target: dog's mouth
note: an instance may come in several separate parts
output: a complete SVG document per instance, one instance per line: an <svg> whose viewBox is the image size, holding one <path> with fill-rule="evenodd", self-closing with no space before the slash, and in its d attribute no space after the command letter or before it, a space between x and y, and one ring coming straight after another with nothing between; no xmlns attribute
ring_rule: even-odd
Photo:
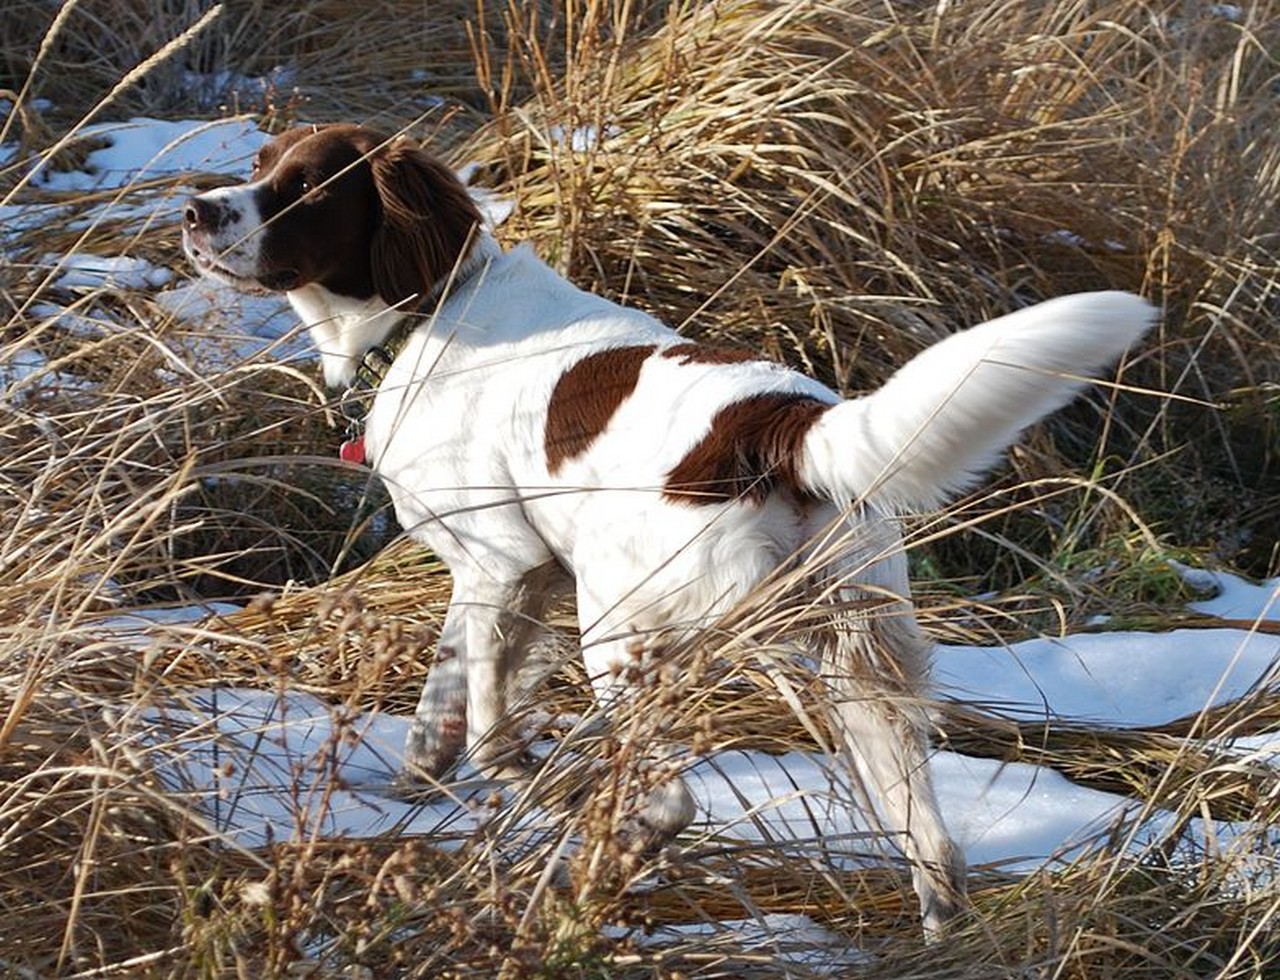
<svg viewBox="0 0 1280 980"><path fill-rule="evenodd" d="M291 269L270 270L253 276L242 274L218 259L218 254L190 233L184 232L184 251L199 273L247 292L286 292L302 285L302 276L297 270Z"/></svg>

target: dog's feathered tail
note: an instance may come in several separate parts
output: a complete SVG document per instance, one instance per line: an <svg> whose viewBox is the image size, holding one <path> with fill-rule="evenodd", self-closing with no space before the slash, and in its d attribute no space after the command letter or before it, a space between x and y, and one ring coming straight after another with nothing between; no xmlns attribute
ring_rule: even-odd
<svg viewBox="0 0 1280 980"><path fill-rule="evenodd" d="M1072 295L1035 305L951 336L912 359L875 393L831 407L811 428L804 444L800 479L808 489L836 502L863 500L900 511L934 507L973 484L1028 426L1069 402L1091 377L1109 366L1153 325L1157 311L1143 299L1129 293L1109 291Z"/></svg>

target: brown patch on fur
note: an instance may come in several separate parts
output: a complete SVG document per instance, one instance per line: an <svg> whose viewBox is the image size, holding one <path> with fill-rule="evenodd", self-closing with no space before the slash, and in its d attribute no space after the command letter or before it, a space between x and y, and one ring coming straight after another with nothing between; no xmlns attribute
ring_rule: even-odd
<svg viewBox="0 0 1280 980"><path fill-rule="evenodd" d="M677 344L660 351L663 358L678 359L681 365L697 364L729 364L765 360L758 355L742 348L708 346L690 342Z"/></svg>
<svg viewBox="0 0 1280 980"><path fill-rule="evenodd" d="M621 347L594 353L584 358L565 371L556 384L548 405L544 441L544 448L548 472L554 475L566 461L583 454L603 431L616 411L635 389L643 362L657 349L653 345Z"/></svg>
<svg viewBox="0 0 1280 980"><path fill-rule="evenodd" d="M796 393L764 393L722 407L713 418L708 432L667 475L663 493L667 500L692 505L718 503L730 498L760 503L781 486L803 497L810 495L798 482L803 442L811 426L830 407L827 403Z"/></svg>
<svg viewBox="0 0 1280 980"><path fill-rule="evenodd" d="M470 240L481 220L476 204L451 170L406 139L400 139L370 156L369 162L381 209L381 221L375 231L370 250L373 283L379 295L393 306L414 296L422 299L449 276L469 247Z"/></svg>

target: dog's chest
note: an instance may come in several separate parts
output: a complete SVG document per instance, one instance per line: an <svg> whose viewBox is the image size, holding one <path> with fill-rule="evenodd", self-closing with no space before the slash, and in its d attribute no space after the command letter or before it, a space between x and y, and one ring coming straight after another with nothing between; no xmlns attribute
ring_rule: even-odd
<svg viewBox="0 0 1280 980"><path fill-rule="evenodd" d="M466 501L492 487L510 485L513 468L524 473L537 471L542 428L550 386L532 366L539 361L555 359L532 343L495 345L482 349L467 348L459 343L415 336L383 380L369 416L367 437L370 461L396 497L397 490L421 499Z"/></svg>

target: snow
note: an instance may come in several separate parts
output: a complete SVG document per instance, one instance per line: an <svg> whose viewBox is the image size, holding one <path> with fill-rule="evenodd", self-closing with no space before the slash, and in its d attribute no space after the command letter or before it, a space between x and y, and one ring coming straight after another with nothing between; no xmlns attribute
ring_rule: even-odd
<svg viewBox="0 0 1280 980"><path fill-rule="evenodd" d="M368 836L389 832L454 836L469 833L480 824L475 811L451 798L427 804L396 799L389 793L410 719L379 713L348 714L301 692L279 694L249 689L225 688L195 693L179 707L163 708L149 714L149 741L163 733L173 739L163 744L161 774L173 787L196 788L207 793L204 811L216 832L237 843L251 847L273 840L299 840L322 836Z"/></svg>
<svg viewBox="0 0 1280 980"><path fill-rule="evenodd" d="M30 349L20 349L0 362L0 389L9 389L30 378L46 368L48 363L46 358L38 352Z"/></svg>
<svg viewBox="0 0 1280 980"><path fill-rule="evenodd" d="M504 819L510 808L492 805L497 785L467 771L433 800L409 802L392 792L410 719L406 716L349 710L295 690L273 692L229 686L195 691L181 701L142 709L141 723L118 728L149 748L165 783L195 800L210 832L231 846L256 847L270 842L422 834L444 849L459 847L490 821ZM1049 768L937 751L929 761L935 787L950 830L973 866L1025 874L1068 861L1128 823L1124 845L1135 854L1176 824L1174 814L1148 808L1132 797L1082 787ZM684 776L698 804L698 818L681 839L695 854L701 846L762 843L840 866L881 860L890 852L872 824L850 804L856 797L839 768L818 753L792 752L777 756L754 751L731 750L689 760ZM1122 683L1110 693L1110 720L1120 724L1168 720L1230 696L1235 688L1218 680L1242 667L1265 672L1280 659L1280 650L1255 648L1256 634L1226 627L1214 630L1180 630L1158 636L1127 632L1030 641L1002 651L1016 662L1035 662L1043 656L1087 663L1093 671L1042 670L1037 687L1048 705L1089 705L1101 677L1124 666L1124 650L1145 652L1132 670L1161 684ZM839 975L870 962L869 954L804 915L766 915L756 918L676 925L637 931L611 927L606 932L654 947L682 944L693 938ZM1273 874L1269 858L1237 825L1194 820L1178 852L1192 858L1206 846L1230 851L1243 886ZM939 653L957 684L985 702L998 703L1007 693L999 677L968 648L944 647ZM1223 594L1212 600L1249 620L1272 608L1273 587L1222 577ZM526 809L512 826L500 827L508 854L557 832L550 816ZM1234 739L1231 746L1245 761L1275 765L1280 748L1280 733ZM127 630L131 643L143 642L150 614L132 613L101 621L100 629ZM166 609L155 615L156 622L196 627L208 609ZM543 741L534 750L546 758L550 744ZM1180 697L1168 696L1185 680Z"/></svg>
<svg viewBox="0 0 1280 980"><path fill-rule="evenodd" d="M244 117L211 121L168 121L142 117L122 122L107 122L84 127L78 135L81 140L103 140L106 145L89 153L83 170L59 171L37 168L40 185L54 191L84 191L122 188L145 179L195 173L209 173L237 176L247 173L252 156L270 138L260 131L252 120Z"/></svg>
<svg viewBox="0 0 1280 980"><path fill-rule="evenodd" d="M172 785L207 793L206 815L220 832L245 845L323 835L365 835L383 833L464 833L480 820L475 810L446 800L425 805L397 800L390 792L410 718L376 713L345 713L307 695L216 687L147 717L173 740L164 770ZM1049 769L937 751L930 764L946 823L973 863L1028 870L1087 841L1138 805L1132 798L1081 787ZM748 841L860 841L859 851L875 851L871 826L849 805L856 795L824 756L794 752L779 756L747 751L728 751L692 762L685 776L699 806L701 831ZM1196 690L1225 695L1220 675L1231 666L1230 646L1208 653L1192 642L1197 631L1183 631L1166 641L1178 676ZM1128 632L1117 635L1075 637L1075 648L1083 658L1110 668L1115 638L1145 638ZM1072 691L1081 677L1070 673L1044 677L1044 692L1062 703L1088 699L1093 689ZM1143 703L1137 708L1155 724L1203 707L1189 699L1162 716ZM1002 692L982 688L989 674L980 671L963 681L985 701L999 702ZM1261 739L1253 750L1262 754L1276 739ZM1138 723L1117 713L1116 723Z"/></svg>
<svg viewBox="0 0 1280 980"><path fill-rule="evenodd" d="M1114 632L1028 640L1008 647L940 646L935 657L934 682L947 696L998 708L1002 713L1021 718L1052 717L1122 726L1151 726L1195 714L1208 705L1240 697L1266 676L1280 656L1280 637L1225 629L1176 630L1166 633Z"/></svg>
<svg viewBox="0 0 1280 980"><path fill-rule="evenodd" d="M944 696L998 710L1009 717L1067 719L1127 727L1157 725L1194 715L1206 707L1240 697L1259 685L1277 684L1280 636L1227 627L1184 629L1161 633L1111 632L1029 640L1006 647L938 646L935 656L934 683ZM1195 590L1213 595L1187 604L1193 612L1231 622L1280 621L1280 578L1254 584L1231 574L1174 565Z"/></svg>
<svg viewBox="0 0 1280 980"><path fill-rule="evenodd" d="M1031 765L970 757L951 752L935 752L930 761L931 776L951 834L964 849L971 865L999 864L1006 870L1032 870L1073 841L1083 843L1135 805L1132 799L1075 785L1054 771ZM696 763L685 775L706 826L739 840L782 842L813 839L854 842L859 852L883 852L871 822L849 805L857 795L830 761L818 755L794 752L776 757L759 752L729 751Z"/></svg>
<svg viewBox="0 0 1280 980"><path fill-rule="evenodd" d="M472 185L472 181L477 174L479 167L475 164L469 164L456 171L457 176L468 189L469 194L477 206L485 226L491 233L505 222L514 210L514 201L481 186Z"/></svg>
<svg viewBox="0 0 1280 980"><path fill-rule="evenodd" d="M53 284L55 288L75 290L122 289L140 290L162 286L172 279L172 271L158 267L145 260L123 256L108 257L91 254L71 253L60 258L54 257L49 262L61 272Z"/></svg>
<svg viewBox="0 0 1280 980"><path fill-rule="evenodd" d="M183 199L192 191L178 180L194 174L240 175L247 171L251 157L267 138L247 117L209 121L169 121L137 117L126 122L103 123L83 127L76 139L104 144L87 155L83 170L51 170L45 161L34 162L31 175L35 188L65 197L89 191L104 195L101 199L58 202L18 200L16 195L0 203L0 245L46 225L84 232L111 222L133 236L155 226L172 226L178 219ZM52 262L62 273L54 286L71 289L156 289L170 282L174 273L133 257L72 254ZM139 188L136 184L161 178L173 181L166 187Z"/></svg>
<svg viewBox="0 0 1280 980"><path fill-rule="evenodd" d="M466 773L446 797L427 803L401 801L392 791L410 718L382 713L349 711L300 692L276 693L229 687L196 691L179 703L147 709L138 737L155 747L162 777L177 789L194 790L214 831L242 846L323 836L366 836L389 832L428 834L447 844L476 829L492 811L483 806L495 785ZM938 652L938 681L949 694L1008 713L1060 717L1124 726L1163 724L1240 695L1264 677L1273 680L1280 658L1277 638L1225 627L1154 634L1122 632L1039 639L993 648L942 646ZM1064 858L1142 808L1134 798L1079 786L1051 769L939 751L929 761L939 800L951 831L973 864L1026 872ZM839 767L820 754L793 752L783 755L734 750L688 760L685 776L700 813L688 835L707 834L749 842L805 842L850 857L885 852L871 822L850 803L857 798ZM1274 583L1255 585L1222 575L1222 594L1211 600L1241 619L1275 614ZM1280 734L1233 739L1230 748L1253 762L1273 763L1280 748ZM1146 813L1135 847L1157 832L1169 815ZM111 621L137 643L141 624L136 617ZM169 623L185 619L180 609L163 614Z"/></svg>
<svg viewBox="0 0 1280 980"><path fill-rule="evenodd" d="M1255 584L1228 573L1212 571L1186 569L1185 566L1175 565L1186 575L1190 573L1201 591L1214 593L1210 598L1189 603L1189 608L1205 615L1237 621L1264 620L1280 621L1280 578L1268 580Z"/></svg>
<svg viewBox="0 0 1280 980"><path fill-rule="evenodd" d="M1210 16L1217 17L1233 23L1240 23L1243 19L1243 10L1239 5L1233 4L1224 4L1216 3L1208 5L1207 12Z"/></svg>
<svg viewBox="0 0 1280 980"><path fill-rule="evenodd" d="M5 407L5 402L15 403L38 392L56 391L64 393L85 389L85 381L64 372L49 370L49 362L43 354L30 348L15 345L9 348L0 347L0 409Z"/></svg>
<svg viewBox="0 0 1280 980"><path fill-rule="evenodd" d="M212 108L227 101L246 105L267 103L275 93L285 92L298 93L298 73L292 66L276 65L264 75L254 76L223 70L209 73L183 72L184 89L203 107Z"/></svg>
<svg viewBox="0 0 1280 980"><path fill-rule="evenodd" d="M1067 229L1056 229L1042 235L1041 239L1044 243L1080 249L1093 249L1097 247L1091 241L1078 233ZM1102 244L1103 249L1110 251L1124 251L1126 247L1123 243L1113 239L1105 239Z"/></svg>
<svg viewBox="0 0 1280 980"><path fill-rule="evenodd" d="M56 324L59 330L76 337L87 339L96 339L108 334L116 324L105 310L91 307L88 311L74 312L60 305L47 302L38 302L30 305L28 312L32 318L41 321L50 321Z"/></svg>
<svg viewBox="0 0 1280 980"><path fill-rule="evenodd" d="M314 357L314 349L287 300L278 295L244 293L229 285L202 278L184 281L155 294L153 298L160 308L179 320L202 331L206 342L197 345L203 370L216 371L269 350L276 360L287 361Z"/></svg>
<svg viewBox="0 0 1280 980"><path fill-rule="evenodd" d="M558 125L552 125L548 131L548 136L552 143L568 148L577 153L584 153L598 147L620 135L622 131L616 125L608 124L602 129L594 125L583 125L570 130Z"/></svg>
<svg viewBox="0 0 1280 980"><path fill-rule="evenodd" d="M775 961L803 966L815 971L846 970L867 966L874 958L850 943L849 939L823 927L803 914L772 913L749 919L737 919L658 926L647 932L606 926L605 935L630 936L642 947L663 947L685 942L697 936L704 951L718 939L723 941L726 955L734 950L768 956Z"/></svg>
<svg viewBox="0 0 1280 980"><path fill-rule="evenodd" d="M241 607L231 603L219 602L209 602L204 604L169 607L160 606L143 609L125 609L116 614L93 621L91 627L92 632L108 636L115 642L143 649L154 644L157 636L156 627L195 626L202 624L212 616L224 615L239 611ZM119 587L109 581L108 590L113 591Z"/></svg>
<svg viewBox="0 0 1280 980"><path fill-rule="evenodd" d="M390 832L456 836L472 831L484 817L474 803L491 795L493 785L466 775L455 789L464 803L446 799L427 804L398 800L389 789L400 768L401 748L410 723L408 716L346 712L303 693L220 688L203 691L147 715L146 740L161 746L161 773L174 788L195 791L207 801L202 810L218 832L244 846L322 836L367 836ZM973 864L999 864L1007 870L1031 870L1084 844L1138 806L1132 798L1078 786L1050 769L937 751L930 764L940 804L952 832ZM849 803L856 797L838 768L821 755L796 752L780 755L734 750L693 761L684 775L699 807L699 819L689 833L711 833L745 842L838 841L856 853L881 852L872 824Z"/></svg>

